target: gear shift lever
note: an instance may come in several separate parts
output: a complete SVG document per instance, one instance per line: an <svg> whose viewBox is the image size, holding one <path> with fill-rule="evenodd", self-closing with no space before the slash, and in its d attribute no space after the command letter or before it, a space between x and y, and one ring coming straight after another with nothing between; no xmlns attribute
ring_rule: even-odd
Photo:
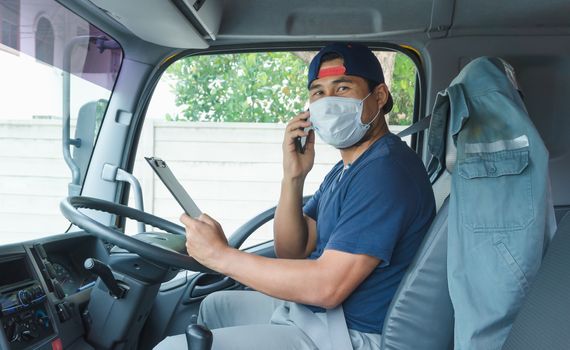
<svg viewBox="0 0 570 350"><path fill-rule="evenodd" d="M99 277L108 289L111 294L117 299L121 299L125 296L126 292L123 288L121 288L115 279L109 267L103 263L96 259L91 258L87 258L84 263L84 268L89 271L90 271Z"/></svg>
<svg viewBox="0 0 570 350"><path fill-rule="evenodd" d="M186 328L186 337L188 345L188 350L211 350L212 342L213 341L212 332L205 327L200 325L192 324Z"/></svg>

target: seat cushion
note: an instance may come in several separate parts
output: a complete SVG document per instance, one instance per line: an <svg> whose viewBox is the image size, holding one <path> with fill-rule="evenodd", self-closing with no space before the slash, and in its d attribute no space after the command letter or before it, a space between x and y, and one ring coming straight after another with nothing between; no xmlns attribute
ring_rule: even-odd
<svg viewBox="0 0 570 350"><path fill-rule="evenodd" d="M510 333L503 347L504 350L565 350L570 348L570 275L569 271L570 261L570 212L564 216L559 225L555 235L542 262L541 266L530 288L527 296L514 322Z"/></svg>

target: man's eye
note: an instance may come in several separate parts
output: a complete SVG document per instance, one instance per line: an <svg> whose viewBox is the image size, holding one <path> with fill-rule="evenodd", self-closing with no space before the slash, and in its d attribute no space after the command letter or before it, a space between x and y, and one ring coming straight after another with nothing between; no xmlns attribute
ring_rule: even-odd
<svg viewBox="0 0 570 350"><path fill-rule="evenodd" d="M340 86L338 89L338 91L345 91L349 90L349 87L345 86Z"/></svg>
<svg viewBox="0 0 570 350"><path fill-rule="evenodd" d="M311 95L314 96L318 96L322 94L322 91L316 90L318 91L316 91Z"/></svg>

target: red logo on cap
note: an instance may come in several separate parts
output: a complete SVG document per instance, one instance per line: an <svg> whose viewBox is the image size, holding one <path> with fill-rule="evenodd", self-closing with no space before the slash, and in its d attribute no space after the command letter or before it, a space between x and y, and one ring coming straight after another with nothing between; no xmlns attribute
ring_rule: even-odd
<svg viewBox="0 0 570 350"><path fill-rule="evenodd" d="M329 67L320 69L317 78L321 78L329 76L344 75L347 69L343 66L332 66L334 67Z"/></svg>

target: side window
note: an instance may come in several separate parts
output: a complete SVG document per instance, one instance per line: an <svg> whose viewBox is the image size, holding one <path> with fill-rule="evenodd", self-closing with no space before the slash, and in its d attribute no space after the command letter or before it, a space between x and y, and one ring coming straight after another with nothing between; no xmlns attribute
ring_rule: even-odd
<svg viewBox="0 0 570 350"><path fill-rule="evenodd" d="M182 210L144 160L145 156L155 156L164 159L200 208L221 223L228 237L244 223L261 212L277 204L282 176L282 141L285 124L295 115L306 108L308 97L306 82L308 64L316 52L266 52L193 56L182 59L170 66L160 80L148 110L135 165L134 173L142 184L145 210L177 223ZM377 52L383 66L386 80L394 99L394 108L387 118L392 132L397 133L411 123L413 118L416 69L414 63L404 54L392 52ZM315 164L306 181L304 195L313 194L331 167L340 160L339 152L317 138ZM271 220L257 230L245 243L242 248L265 242L273 238ZM136 233L136 225L127 223L127 233Z"/></svg>
<svg viewBox="0 0 570 350"><path fill-rule="evenodd" d="M64 232L69 228L70 223L59 211L60 200L71 194L79 194L106 108L124 56L120 45L108 35L53 0L0 0L0 223L0 244L25 241Z"/></svg>

